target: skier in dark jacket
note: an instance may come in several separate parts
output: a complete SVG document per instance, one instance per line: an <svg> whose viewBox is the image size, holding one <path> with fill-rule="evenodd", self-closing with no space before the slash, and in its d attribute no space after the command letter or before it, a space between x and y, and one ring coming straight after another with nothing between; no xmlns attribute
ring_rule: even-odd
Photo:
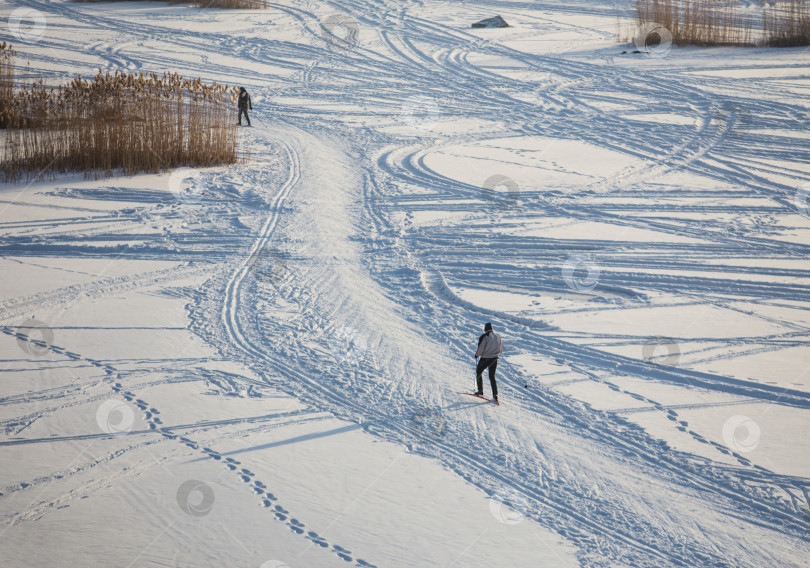
<svg viewBox="0 0 810 568"><path fill-rule="evenodd" d="M484 329L485 333L479 337L477 350L475 356L478 361L476 369L477 390L476 395L483 396L483 380L482 375L484 370L488 369L489 376L492 392L493 400L498 403L498 394L495 375L498 359L501 355L503 351L503 344L500 336L494 332L491 323L486 323Z"/></svg>
<svg viewBox="0 0 810 568"><path fill-rule="evenodd" d="M241 127L242 123L241 122L243 112L248 126L251 126L250 121L247 110L253 110L250 97L244 87L240 87L240 92L238 97L239 119L238 123Z"/></svg>

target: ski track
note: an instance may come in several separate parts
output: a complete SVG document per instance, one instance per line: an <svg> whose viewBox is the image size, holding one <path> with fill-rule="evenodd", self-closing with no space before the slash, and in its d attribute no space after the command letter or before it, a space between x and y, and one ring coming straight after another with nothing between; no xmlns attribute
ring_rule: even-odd
<svg viewBox="0 0 810 568"><path fill-rule="evenodd" d="M734 564L716 544L649 518L640 519L608 490L596 499L575 462L552 462L549 447L523 454L524 437L513 425L529 418L563 428L574 438L603 447L609 456L763 528L806 540L810 479L776 474L694 431L678 410L610 380L616 374L735 395L741 400L810 408L809 393L687 369L658 366L566 340L568 336L535 317L520 317L467 303L453 291L453 287L486 287L527 293L568 291L558 268L570 253L594 253L603 271L594 294L617 294L627 300L613 308L644 304L651 293L687 293L695 303L728 308L732 300L809 301L808 270L701 263L716 258L803 259L809 248L768 233L768 220L790 209L794 186L773 181L776 170L802 184L810 179L801 169L781 170L766 161L776 155L800 164L810 161L810 148L760 130L791 129L809 117L805 106L785 100L753 98L764 94L735 81L733 94L716 78L665 80L651 71L616 70L554 55L532 56L416 16L424 2L326 3L337 12L351 14L368 34L356 48L342 53L323 44L317 12L295 6L270 4L302 27L302 43L255 37L240 39L217 33L181 34L163 26L97 14L80 4L22 0L18 3L93 29L104 29L127 41L93 40L85 49L112 69L147 71L170 64L173 49L235 57L245 69L179 59L175 67L207 79L245 75L253 63L268 63L296 73L271 95L313 102L343 102L357 109L339 116L316 107L272 103L279 124L291 134L298 128L343 140L363 177L361 216L355 222L367 235L361 269L442 347L443 359L467 361L471 331L484 316L496 320L509 341L510 354L537 353L563 363L578 376L650 405L633 411L663 413L676 429L738 463L736 468L674 450L623 417L624 411L602 412L545 386L522 387L532 379L507 364L500 373L503 406L477 410L478 423L457 411L468 408L446 392L431 403L392 380L412 354L367 357L350 365L334 359L327 341L343 319L333 317L343 309L361 311L362 299L334 289L328 266L305 268L290 258L288 275L264 283L252 277L252 266L269 247L292 248L284 220L304 168L293 133L287 142L253 128L252 143L282 147L288 175L277 191L266 187L268 202L234 203L209 218L245 210L266 216L257 235L166 243L149 234L147 248L124 252L91 243L114 240L126 223L138 224L155 214L180 215L160 203L114 219L102 211L92 222L101 225L91 232L84 217L64 221L64 231L33 240L34 223L3 227L17 232L1 246L5 254L23 257L74 254L189 261L189 267L96 281L3 302L4 333L25 339L7 323L40 306L58 306L77 294L100 296L215 270L206 291L194 293L189 308L193 330L230 358L245 362L264 380L228 377L220 388L277 388L297 397L313 409L358 423L371 433L438 460L490 494L504 487L529 502L528 515L577 545L583 566L754 566L757 558L740 548ZM524 189L519 196L524 207L552 215L693 238L696 244L492 235L487 227L519 225L519 213L482 200L482 189L430 169L426 157L444 148L524 135L573 139L645 161L605 179L596 179L581 190L624 198L621 203L591 203L558 192ZM274 517L314 544L362 567L372 565L307 529L246 466L208 447L223 439L217 423L165 426L158 408L137 397L132 373L52 345L51 351L77 364L96 366L113 393L136 405L159 438L140 441L75 468L0 489L6 495L77 475L147 445L174 444L173 454L192 450L218 462L241 478ZM371 118L397 124L403 93L423 93L441 102L444 117L486 120L489 130L443 136L405 137L363 127L344 134L345 122ZM650 208L627 200L649 198L645 186L677 170L738 187L728 191L656 188L684 202L655 202L655 210L672 216L629 216ZM1 422L0 427L17 434L48 413L98 399L86 395L81 384L37 395L50 407ZM289 352L271 353L264 348L270 324L253 314L257 300L271 305L280 299L296 306L296 319L271 324L297 342ZM636 97L632 113L658 112L690 117L698 126L642 124L599 109L600 103L625 103L629 84ZM111 483L114 477L88 482L5 520L4 525L33 520ZM453 227L400 225L392 214L426 211L479 215L480 221ZM734 356L806 344L810 329L793 323L790 331L765 338L739 339L746 348ZM505 58L527 71L551 76L551 87L507 77L472 62L475 53ZM244 419L248 426L265 429L285 420L321 419L305 412ZM717 114L723 103L734 103L754 117L757 130L732 135L745 124L739 113ZM763 197L761 205L691 204L686 201L718 198ZM428 429L415 416L437 416L451 424L447 433ZM735 221L724 223L678 217L678 213L733 215ZM568 25L539 15L535 20L554 30ZM497 451L481 454L467 448L497 443ZM66 42L46 39L53 50L75 49ZM753 235L742 221L753 219L761 230ZM352 89L325 79L347 76ZM629 342L645 339L630 335L603 339ZM325 387L320 377L344 374ZM163 43L160 55L141 48ZM4 397L0 405L17 405L19 398ZM510 3L490 4L507 15ZM114 191L83 196L110 199ZM271 100L269 87L252 89ZM535 93L531 103L515 95ZM41 55L33 65L54 62Z"/></svg>
<svg viewBox="0 0 810 568"><path fill-rule="evenodd" d="M57 345L49 345L8 328L0 328L1 332L32 343L57 355L94 366L103 372L111 393L78 399L74 396L66 403L58 407L42 409L33 414L15 419L28 424L57 410L107 399L110 395L119 396L142 412L149 430L126 432L126 436L140 436L156 433L161 436L128 445L89 462L73 465L69 469L54 472L50 475L0 488L0 495L11 495L21 491L32 491L44 485L49 486L56 480L64 482L123 456L132 451L163 443L178 443L208 458L221 462L227 469L248 485L262 506L273 513L274 519L284 523L292 531L318 547L329 550L343 560L362 568L374 568L373 564L353 556L350 549L331 543L317 532L306 530L306 524L291 514L256 474L236 460L206 446L200 439L207 431L240 424L252 426L226 435L214 435L208 443L244 436L250 432L268 430L267 422L272 422L268 428L331 418L327 415L314 415L311 410L280 412L269 415L217 421L203 421L186 425L165 425L157 408L132 391L152 386L156 383L137 384L130 390L117 380L130 373L121 373L112 366L67 350ZM100 478L83 481L60 496L33 503L24 510L4 517L0 523L0 530L24 521L35 521L53 510L68 507L74 502L108 486L121 477L131 477L160 462L155 462L126 468ZM88 440L121 436L104 433L63 437L62 440ZM54 437L40 440L32 439L4 442L3 445L18 445L42 442L55 443ZM187 453L176 446L170 450L161 449L163 459ZM7 429L10 421L6 419L0 426ZM7 406L11 400L0 400L0 405ZM197 440L191 438L194 433Z"/></svg>

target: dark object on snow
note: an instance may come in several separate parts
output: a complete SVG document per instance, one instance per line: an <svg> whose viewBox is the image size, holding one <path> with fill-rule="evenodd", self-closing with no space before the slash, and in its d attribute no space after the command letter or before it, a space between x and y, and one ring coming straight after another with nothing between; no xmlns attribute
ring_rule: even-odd
<svg viewBox="0 0 810 568"><path fill-rule="evenodd" d="M500 15L498 15L493 17L485 19L471 25L474 28L501 28L510 27Z"/></svg>
<svg viewBox="0 0 810 568"><path fill-rule="evenodd" d="M240 126L243 113L247 122L247 126L251 126L247 111L248 109L253 110L251 100L249 95L244 87L240 87L240 92L238 97L238 101L239 117L238 123Z"/></svg>

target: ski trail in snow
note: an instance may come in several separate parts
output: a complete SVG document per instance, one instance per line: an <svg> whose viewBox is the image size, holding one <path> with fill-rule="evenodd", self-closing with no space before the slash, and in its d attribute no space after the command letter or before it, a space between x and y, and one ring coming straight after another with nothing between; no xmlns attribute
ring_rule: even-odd
<svg viewBox="0 0 810 568"><path fill-rule="evenodd" d="M211 459L221 462L227 469L249 485L252 491L260 500L262 506L271 510L276 520L284 523L293 532L302 536L320 548L327 548L341 559L364 568L374 568L373 564L354 556L349 549L330 542L316 532L306 530L306 524L290 514L265 483L236 459L228 457L192 439L212 429L215 433L225 425L255 425L261 430L281 424L286 419L292 419L299 424L313 420L323 420L323 416L307 416L312 412L304 410L274 413L266 416L240 418L221 421L203 421L187 425L166 425L160 417L161 413L156 407L136 395L133 388L127 389L117 380L123 374L113 366L38 340L4 327L0 331L72 360L85 362L104 371L112 392L142 411L149 430L125 432L127 436L137 436L154 432L161 437L125 444L112 452L82 463L76 463L77 459L65 470L53 472L47 476L0 488L0 495L8 496L22 492L43 491L23 510L5 517L0 522L0 532L20 522L36 520L56 510L65 508L76 502L108 487L112 483L139 475L146 470L159 464L160 460L118 470L111 474L106 473L85 481L58 496L40 500L43 492L57 480L64 481L92 472L134 451L147 450L167 442L178 443ZM41 410L30 416L0 422L0 426L8 429L9 423L29 425L35 420L57 410L107 399L110 395L103 393L82 400L74 396L60 407ZM102 433L64 437L60 441L110 438L120 434ZM4 442L0 445L22 445L40 442L53 444L56 440L52 437L40 440L32 439ZM161 449L161 459L183 455L183 451L176 448L169 450ZM226 437L242 436L250 429L242 429ZM220 442L224 437L216 434L215 439ZM1 400L0 405L7 405L9 400Z"/></svg>
<svg viewBox="0 0 810 568"><path fill-rule="evenodd" d="M269 360L260 346L251 341L245 336L240 318L240 300L243 295L242 287L251 268L262 259L262 253L269 244L278 223L285 202L300 180L300 165L298 152L289 144L279 139L272 140L284 148L288 169L288 176L271 200L269 208L270 212L247 256L232 274L225 286L225 296L222 309L222 320L227 331L229 340L255 361ZM266 485L256 480L254 491L263 498L263 505L273 511L276 519L286 523L292 531L303 536L318 547L329 548L329 541L314 531L306 531L306 525L296 518L280 504L273 504L278 499L266 489ZM330 550L343 560L350 562L355 561L349 549L333 544ZM241 469L243 481L250 483L254 474L246 469ZM233 471L240 462L232 458L226 458L226 465ZM375 566L362 559L356 559L356 566L372 568ZM204 448L214 459L220 459L220 453ZM187 441L193 447L197 446L192 442Z"/></svg>
<svg viewBox="0 0 810 568"><path fill-rule="evenodd" d="M231 340L244 350L256 356L261 357L261 353L244 337L237 316L237 308L236 304L242 284L252 264L258 261L261 252L267 245L277 224L281 210L281 205L296 185L300 177L299 170L298 156L290 146L279 140L286 153L289 170L288 177L274 197L270 207L271 213L264 224L247 257L233 274L226 287L222 318Z"/></svg>
<svg viewBox="0 0 810 568"><path fill-rule="evenodd" d="M167 59L191 73L230 80L267 61L293 78L271 76L274 90L256 78L256 90L287 126L254 130L256 143L283 146L290 170L280 188L256 188L272 196L260 230L243 257L240 243L220 251L229 273L216 275L191 303L192 328L227 356L248 365L265 380L234 379L257 388L270 383L316 408L362 425L365 430L437 460L490 495L504 488L527 502L527 515L578 545L582 566L759 566L776 558L762 544L778 537L780 546L806 543L808 479L777 474L703 435L671 406L623 379L688 388L696 398L724 392L745 401L808 409L807 391L682 367L665 367L607 349L644 340L633 329L621 334L573 332L552 323L563 313L625 317L624 311L652 306L662 297L677 297L672 307L709 306L744 313L758 307L809 301L806 268L785 262L805 259L810 246L785 239L776 222L791 207L792 185L810 181L801 164L810 160L810 149L772 131L793 129L809 115L801 101L780 100L777 86L661 71L599 64L564 52L583 47L574 40L555 53L531 54L424 15L432 3L352 0L328 7L353 15L367 33L353 51L337 52L322 44L319 9L272 4L301 27L293 41L212 32L179 33L157 22L131 22L75 4L23 0L19 3L128 36L125 42L94 41L87 50L116 68L146 69ZM502 207L482 195L481 181L441 167L451 157L485 160L484 152L528 138L580 142L580 152L602 149L632 161L611 173L552 184L542 178L520 191L521 209ZM510 362L515 353L554 361L567 382L587 381L641 403L696 442L736 461L733 466L673 449L617 411L600 410L535 379ZM508 338L509 352L499 373L504 405L498 409L465 404L452 394L471 381L471 339L483 318L495 320ZM536 34L582 28L555 19L555 11L578 14L587 7L484 3L480 5L531 21ZM399 117L405 100L415 93L434 99L452 128L438 133L408 131ZM582 299L575 307L516 311L469 299L471 290ZM572 253L595 253L603 270L592 294L571 291L560 274L560 263ZM797 321L767 336L739 337L736 356L800 346L810 335L807 324ZM540 235L522 229L545 217L612 226L611 236L569 235L562 224ZM251 268L271 244L287 253L287 275L266 283L251 277ZM329 169L311 158L316 138L324 155L346 154L354 175L335 175L335 189L312 171ZM99 295L118 284L109 281L105 287L66 289L4 303L18 315L39 302L56 302L75 290ZM690 338L703 360L728 356L727 345L706 335ZM728 135L747 125L739 112L717 113L725 102L745 106L757 123L744 137ZM207 447L202 449L257 490L255 475ZM303 535L303 524L268 496L267 506ZM532 148L520 148L490 168L519 166ZM172 60L172 49L205 52L207 61ZM537 170L575 174L578 164L554 164ZM657 113L680 117L678 124L660 124L643 117ZM167 46L163 54L134 48L151 39ZM582 29L583 42L606 36L604 30ZM675 172L705 183L662 181ZM47 38L54 50L70 48L57 38ZM206 62L232 55L233 66ZM631 239L632 230L648 232L644 241ZM769 258L771 265L752 265L750 258ZM6 248L30 247L23 237ZM246 186L263 182L245 174Z"/></svg>
<svg viewBox="0 0 810 568"><path fill-rule="evenodd" d="M558 492L551 498L515 482L522 477L537 482L536 472L532 473L531 460L509 455L519 463L507 474L498 474L497 459L471 455L457 449L471 445L470 437L455 438L452 443L436 441L401 424L408 424L407 399L397 387L384 390L385 398L372 405L354 402L379 389L380 374L386 377L385 384L396 384L386 378L400 376L399 367L357 370L351 380L325 387L317 380L325 374L331 377L334 372L315 364L314 358L298 356L298 366L270 353L262 357L295 384L294 391L310 403L323 405L340 416L364 422L368 430L402 443L408 443L430 455L442 456L459 474L488 488L509 487L538 507L531 515L577 543L584 550L589 562L600 565L599 554L608 551L607 558L618 558L627 553L636 565L657 564L663 561L675 565L699 563L710 557L710 562L722 565L722 556L709 541L698 545L694 539L685 547L657 538L667 531L647 516L648 528L641 530L633 512L616 513L616 494L598 504L584 500L591 488ZM508 422L526 420L525 411L545 416L549 406L565 421L585 430L583 435L608 444L621 454L625 452L640 459L664 478L679 486L713 494L719 506L731 508L745 507L748 511L764 510L772 529L788 521L795 536L803 524L803 517L774 505L745 488L745 482L726 471L712 477L713 466L674 453L650 440L640 429L621 423L610 425L615 419L577 406L551 393L530 396L531 401L512 410L507 403L498 414ZM394 230L375 207L382 207L372 201L365 204L369 217L377 220L376 229L382 251L391 250L394 256L386 257L381 272L391 296L409 308L429 306L424 316L413 316L425 326L432 320L461 322L458 328L444 333L452 338L453 354L463 349L463 326L471 322L470 311L497 316L501 314L459 300L436 270L413 271L413 262L395 258L405 252L400 248L386 249L386 239ZM663 378L674 371L654 370L632 361L546 337L536 330L532 333L522 328L538 326L527 318L503 317L515 325L508 328L511 336L526 338L514 346L518 349L551 354L573 362L572 355L582 351L586 365L626 372L631 370L646 378ZM422 188L435 189L438 199L462 196L479 197L481 188L463 184L430 170L425 161L424 153L409 155L405 167L386 172L399 181L404 180ZM311 322L319 317L315 300L325 287L336 283L325 276L297 273L298 277L310 276L309 285L304 278L293 289L283 283L281 293L304 309L309 304L306 321ZM438 68L410 41L401 41L395 34L386 32L384 39L401 64L421 74ZM660 166L652 172L656 175L695 163L712 150L711 146L700 146L693 151L687 143L659 157ZM807 394L741 382L731 387L746 395L773 400L792 400L801 407L806 404ZM513 448L521 447L502 427L493 430L494 420L489 420L490 432L482 428L472 429L476 434L491 439L507 435ZM574 216L603 218L610 213L594 209L575 210L570 207L560 207L561 212ZM425 302L418 293L403 294L402 290L414 290L415 283L434 295L434 302ZM618 128L614 147L631 151ZM667 229L666 223L638 221L638 226ZM458 304L462 311L442 309L435 300ZM713 385L722 389L726 378L701 376L701 380L715 381ZM693 385L697 375L679 369L675 374L686 375L687 384ZM462 432L468 427L464 420L452 421L455 432ZM442 395L441 411L449 412L455 405ZM625 288L629 293L640 284L634 274ZM258 327L250 334L259 342L267 333ZM335 304L344 310L350 300L338 299ZM513 388L525 379L504 381ZM626 171L620 179L623 183L633 181ZM621 281L603 283L621 290ZM576 515L579 510L589 510L589 518ZM767 484L773 481L763 474L759 482ZM389 329L388 334L400 341L404 339ZM610 523L600 524L593 519L610 519ZM684 96L683 91L672 86L672 92ZM369 336L375 337L377 331L366 328ZM797 287L784 290L786 294L799 291ZM289 327L280 322L274 323L283 330ZM424 250L413 254L426 259ZM600 140L600 144L610 146L611 140ZM402 272L392 279L394 267ZM596 142L596 133L590 133L589 140ZM634 552L619 552L625 545ZM695 235L705 237L707 233L695 230ZM436 243L440 245L443 235L437 235ZM570 132L571 124L567 120L564 127ZM715 144L719 138L711 137L708 142ZM377 363L383 363L386 358L377 356ZM621 219L622 223L633 224L633 220ZM739 242L732 235L726 242ZM615 362L629 366L617 369ZM387 161L383 158L376 163L384 165ZM557 456L558 464L567 462ZM320 325L328 330L328 321ZM648 165L637 170L643 173ZM463 274L457 270L453 277Z"/></svg>
<svg viewBox="0 0 810 568"><path fill-rule="evenodd" d="M245 351L259 355L261 362L256 369L270 367L285 377L284 383L310 404L319 405L342 417L363 422L368 430L401 443L407 443L431 455L438 455L463 476L474 479L486 487L507 487L537 506L530 515L577 542L585 550L601 550L610 542L632 548L636 553L676 564L684 560L682 556L670 555L669 548L660 543L653 545L639 539L634 521L623 527L617 526L615 517L610 525L597 522L595 518L615 516L606 510L592 511L593 517L585 517L574 512L583 509L582 499L590 489L549 498L540 492L516 483L513 479L532 474L530 462L521 463L518 470L506 475L497 474L497 467L485 457L471 455L458 450L456 443L469 446L469 440L451 443L436 440L413 428L403 411L407 403L396 390L387 392L391 402L360 403L381 373L386 375L396 373L395 367L387 371L381 367L362 368L345 387L332 381L327 388L320 380L326 375L333 379L334 371L315 364L315 360L297 356L297 364L288 363L285 355L280 356L270 352L264 353L256 342L267 335L260 329L252 329L249 334L243 334L253 345ZM589 424L585 436L603 440L612 446L640 457L643 462L658 468L663 460L666 476L688 486L717 495L717 499L728 499L740 506L759 508L765 506L775 522L798 521L798 517L784 513L749 495L738 486L729 491L723 486L731 481L721 476L709 484L703 479L700 464L691 464L652 444L640 430L626 427L625 434L619 435L601 425L604 417L593 417L553 394L547 393L525 405L518 403L513 411L509 403L498 411L498 416L527 411L546 416L549 405L565 421L573 420L580 429ZM317 321L324 309L324 296L318 299L320 305L299 295L297 289L308 289L313 296L323 287L333 288L337 283L314 272L314 267L308 266L305 271L296 271L295 288L285 279L274 283L281 293L296 301L300 308L310 304L306 321ZM449 303L454 308L455 297L437 275L432 278L419 277L428 290L439 294L436 300ZM470 309L492 315L486 310L475 309L472 304L461 302L457 321L468 321ZM510 436L503 426L488 432L474 430L484 437ZM536 327L536 322L512 317L513 325L521 327ZM353 300L339 297L334 300L344 311ZM276 320L274 334L282 334L288 325ZM569 357L570 344L557 348L561 356ZM389 282L398 289L414 289L407 283ZM243 316L236 318L249 328L254 319ZM577 531L600 535L598 541L592 541ZM389 319L387 334L405 338L396 332ZM443 412L449 411L454 405L444 397ZM513 336L526 335L513 329L506 329ZM462 431L467 427L458 422L454 430ZM506 380L506 384L514 389L516 380ZM542 477L540 486L548 487L549 481ZM400 420L391 419L392 413L399 413ZM351 295L352 289L337 285ZM512 438L511 447L521 447ZM627 439L628 432L633 432L633 438ZM404 272L411 280L415 275ZM376 366L384 360L377 357ZM434 301L430 303L435 309L438 304ZM544 346L544 352L554 351ZM517 418L507 418L508 424ZM417 300L412 305L425 303Z"/></svg>

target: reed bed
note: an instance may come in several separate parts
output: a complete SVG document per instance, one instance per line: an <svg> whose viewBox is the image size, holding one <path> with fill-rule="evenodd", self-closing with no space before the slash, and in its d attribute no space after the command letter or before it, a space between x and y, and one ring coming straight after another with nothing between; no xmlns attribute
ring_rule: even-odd
<svg viewBox="0 0 810 568"><path fill-rule="evenodd" d="M187 0L164 0L171 4L189 4L199 8L213 8L236 9L264 9L268 7L268 0L199 0L194 2ZM153 0L74 0L75 2L124 1L155 1Z"/></svg>
<svg viewBox="0 0 810 568"><path fill-rule="evenodd" d="M667 29L672 34L672 42L677 45L791 47L810 45L810 4L805 0L761 0L759 7L749 7L734 0L635 0L635 22L639 27L654 23Z"/></svg>
<svg viewBox="0 0 810 568"><path fill-rule="evenodd" d="M16 88L11 91L5 83L0 90L10 103L4 106L0 174L5 181L15 181L40 175L74 171L97 177L119 173L127 175L143 172L158 172L182 166L201 167L235 163L237 159L237 128L235 122L235 90L216 84L205 84L200 79L190 80L175 74L153 74L101 73L89 81L77 76L69 84L52 88L39 83ZM4 79L10 74L3 67Z"/></svg>
<svg viewBox="0 0 810 568"><path fill-rule="evenodd" d="M788 3L766 4L763 19L763 26L764 34L767 39L767 45L775 47L794 47L810 45L810 2L795 0Z"/></svg>
<svg viewBox="0 0 810 568"><path fill-rule="evenodd" d="M14 60L16 53L10 44L3 42L0 45L0 128L6 128L6 125L11 123L11 106L13 98L13 88L15 79Z"/></svg>
<svg viewBox="0 0 810 568"><path fill-rule="evenodd" d="M214 8L237 9L264 9L268 7L268 0L200 0L194 4L200 8Z"/></svg>

